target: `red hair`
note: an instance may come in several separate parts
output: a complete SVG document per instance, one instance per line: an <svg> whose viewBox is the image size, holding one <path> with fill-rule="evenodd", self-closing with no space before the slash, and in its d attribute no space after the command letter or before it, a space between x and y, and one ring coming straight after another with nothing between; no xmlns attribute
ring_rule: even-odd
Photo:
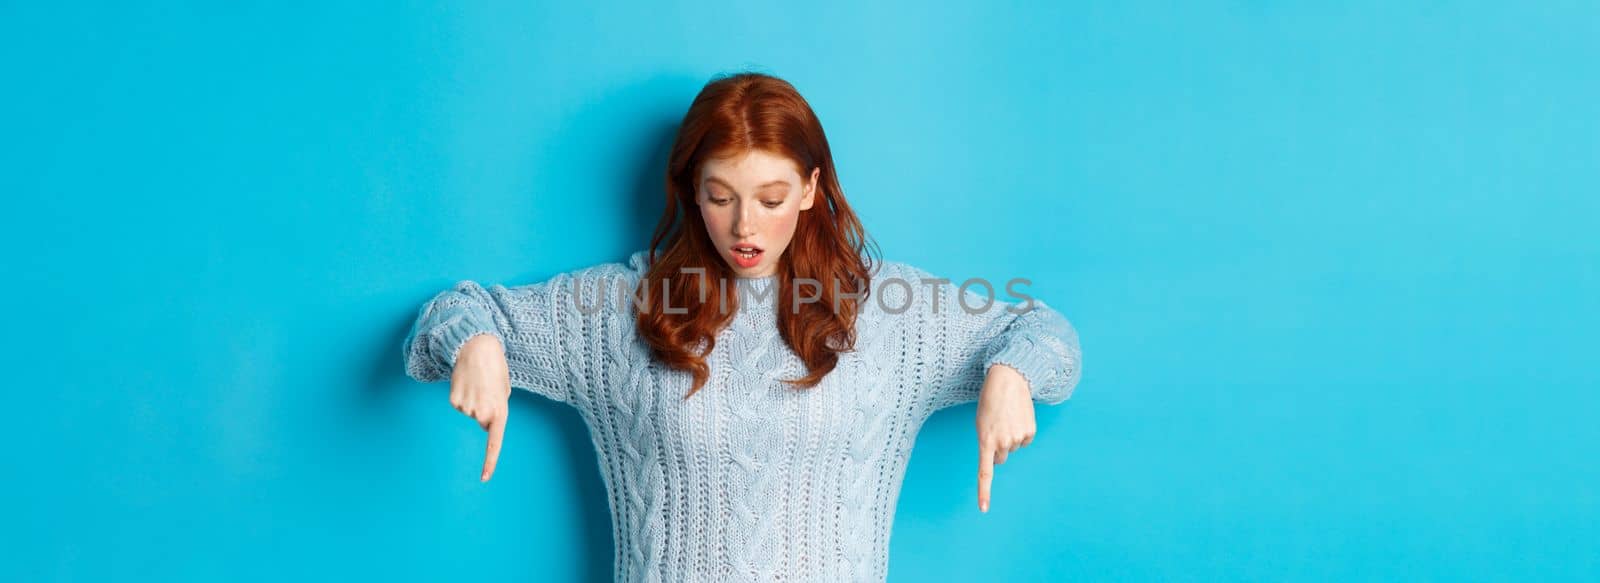
<svg viewBox="0 0 1600 583"><path fill-rule="evenodd" d="M801 211L794 236L777 264L777 323L782 338L809 370L802 378L782 381L801 388L812 388L837 366L839 353L854 350L856 316L867 297L876 248L843 196L825 134L815 112L790 83L766 74L745 72L716 76L701 89L683 118L667 161L665 208L652 236L648 269L634 293L639 298L666 297L665 307L648 298L637 314L637 333L650 345L652 355L667 367L691 373L695 382L685 398L702 388L710 374L705 358L713 351L717 333L737 315L739 295L735 277L711 241L696 202L696 183L704 160L739 156L754 149L790 159L803 179L814 169L820 169L813 207ZM794 279L807 278L821 283L820 298L794 308Z"/></svg>

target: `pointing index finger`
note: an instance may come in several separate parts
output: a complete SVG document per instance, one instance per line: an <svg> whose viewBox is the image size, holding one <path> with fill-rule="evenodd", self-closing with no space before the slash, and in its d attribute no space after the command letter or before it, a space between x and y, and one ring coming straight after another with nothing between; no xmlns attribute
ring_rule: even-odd
<svg viewBox="0 0 1600 583"><path fill-rule="evenodd" d="M989 506L992 478L993 478L994 454L993 448L987 445L980 445L979 487L978 494L980 512L986 512Z"/></svg>
<svg viewBox="0 0 1600 583"><path fill-rule="evenodd" d="M488 429L489 434L485 461L480 479L481 483L488 481L493 474L501 448L505 427L507 414L503 411L498 413L491 419Z"/></svg>

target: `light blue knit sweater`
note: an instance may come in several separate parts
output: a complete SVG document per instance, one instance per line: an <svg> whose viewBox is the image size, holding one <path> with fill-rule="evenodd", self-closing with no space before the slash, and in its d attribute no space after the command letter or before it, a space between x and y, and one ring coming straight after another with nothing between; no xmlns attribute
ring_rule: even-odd
<svg viewBox="0 0 1600 583"><path fill-rule="evenodd" d="M939 284L937 311L929 273L903 263L879 261L858 324L856 351L842 354L838 367L813 389L794 389L778 380L802 377L804 366L778 335L776 276L742 279L741 308L709 354L710 380L687 400L691 376L656 363L635 333L630 293L647 267L648 253L638 250L624 263L606 263L564 273L537 284L509 287L462 281L424 304L403 347L407 374L422 382L447 380L461 345L474 334L493 334L506 346L511 385L575 406L590 430L613 512L616 581L885 581L890 533L900 487L918 430L929 415L942 408L976 400L989 364L1006 363L1024 374L1036 403L1055 404L1067 400L1079 379L1081 355L1076 331L1061 314L1034 297L1034 309L1016 315L1002 284L989 310L973 313L958 304L956 283ZM989 297L969 287L965 307L979 309ZM911 284L879 286L894 277Z"/></svg>

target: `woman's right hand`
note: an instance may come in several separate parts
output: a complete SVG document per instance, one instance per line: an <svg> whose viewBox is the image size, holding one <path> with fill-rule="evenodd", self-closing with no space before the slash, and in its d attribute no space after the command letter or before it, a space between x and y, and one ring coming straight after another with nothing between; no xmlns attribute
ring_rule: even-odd
<svg viewBox="0 0 1600 583"><path fill-rule="evenodd" d="M494 471L501 446L508 414L511 391L508 366L503 346L497 337L489 334L479 334L469 339L461 348L451 375L450 403L455 409L475 419L489 434L486 454L480 481L487 482Z"/></svg>

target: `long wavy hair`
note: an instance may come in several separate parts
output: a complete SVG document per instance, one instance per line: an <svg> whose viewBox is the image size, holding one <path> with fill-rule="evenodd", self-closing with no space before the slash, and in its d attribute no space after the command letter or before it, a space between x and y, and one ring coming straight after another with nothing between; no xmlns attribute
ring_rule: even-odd
<svg viewBox="0 0 1600 583"><path fill-rule="evenodd" d="M855 350L855 318L869 295L870 273L881 255L844 198L824 131L814 111L790 83L764 73L742 72L715 76L696 96L681 123L669 155L665 180L665 208L651 238L648 269L634 293L646 303L637 313L637 332L650 346L653 357L668 367L692 373L694 383L684 399L696 393L710 378L706 358L714 348L717 334L739 312L737 277L714 247L696 202L696 184L703 162L760 150L792 160L803 178L820 168L814 206L800 212L794 237L777 264L778 327L782 338L809 370L802 378L782 380L797 388L812 388L837 366L840 353ZM821 284L821 298L792 310L795 279L808 278Z"/></svg>

